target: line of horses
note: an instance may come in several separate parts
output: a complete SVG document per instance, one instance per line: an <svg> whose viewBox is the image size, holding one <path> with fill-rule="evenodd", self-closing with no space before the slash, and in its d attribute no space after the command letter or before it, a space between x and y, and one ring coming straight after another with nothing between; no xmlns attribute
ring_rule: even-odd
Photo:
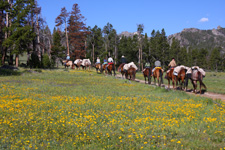
<svg viewBox="0 0 225 150"><path fill-rule="evenodd" d="M204 76L200 70L196 69L192 69L189 78L186 73L188 69L181 68L177 75L174 75L174 68L171 68L170 70L166 72L166 78L168 81L168 88L170 88L170 80L172 83L173 89L177 89L177 87L181 90L186 90L187 92L188 80L190 79L192 83L194 89L193 92L197 94L197 83L199 80L200 86L200 95L202 92L202 85L206 90L207 88L203 82L203 78ZM82 59L78 59L74 61L75 62L62 60L62 65L66 66L64 67L66 68L70 67L73 69L82 67L83 70L89 68L89 71L91 66L95 68L97 73L103 73L103 71L105 75L110 75L114 74L114 76L116 75L115 71L116 69L115 64L111 63L105 64L99 64L101 63L91 65L91 63L89 59L85 59L81 60ZM163 76L164 70L160 67L155 67L153 74L152 72L153 68L145 68L143 71L143 75L145 79L145 83L151 84L151 79L153 76L154 80L154 84L156 85L156 79L157 81L158 86L161 86L163 83ZM124 75L126 79L134 81L136 76L137 66L132 62L128 64L121 64L118 68L118 73L119 71L124 79Z"/></svg>
<svg viewBox="0 0 225 150"><path fill-rule="evenodd" d="M186 75L187 69L181 68L177 75L174 74L174 68L171 68L170 70L166 72L166 76L165 77L168 81L168 88L170 88L170 81L172 81L173 89L177 89L178 84L179 86L178 88L181 90L186 90L187 92L188 80L190 79L194 88L193 91L196 95L197 92L197 83L199 80L200 88L200 94L202 94L202 85L207 91L207 88L203 82L203 78L204 76L202 72L200 70L196 69L191 69L189 78L187 74ZM160 85L163 84L163 69L158 68L154 70L153 75L152 73L152 68L146 68L143 72L143 73L145 80L145 85L147 80L148 84L151 84L151 79L153 76L154 80L154 81L156 85L156 78L158 82L158 86L162 86Z"/></svg>

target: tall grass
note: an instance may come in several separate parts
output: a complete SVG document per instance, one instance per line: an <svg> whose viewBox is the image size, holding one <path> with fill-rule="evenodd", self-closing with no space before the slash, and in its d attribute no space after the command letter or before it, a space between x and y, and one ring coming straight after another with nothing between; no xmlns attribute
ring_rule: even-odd
<svg viewBox="0 0 225 150"><path fill-rule="evenodd" d="M119 79L109 76L104 76L95 72L81 71L48 70L27 72L20 76L10 76L0 77L0 148L3 149L214 149L225 148L224 140L225 122L224 123L225 116L224 103L219 107L213 104L210 99L198 97L193 97L183 92L169 91L160 88Z"/></svg>

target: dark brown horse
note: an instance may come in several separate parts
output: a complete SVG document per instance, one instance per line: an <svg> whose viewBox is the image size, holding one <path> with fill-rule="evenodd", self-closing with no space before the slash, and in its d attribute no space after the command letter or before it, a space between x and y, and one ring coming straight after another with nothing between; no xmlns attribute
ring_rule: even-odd
<svg viewBox="0 0 225 150"><path fill-rule="evenodd" d="M107 68L108 74L112 75L112 70L114 73L114 77L116 75L115 70L115 64L108 64Z"/></svg>
<svg viewBox="0 0 225 150"><path fill-rule="evenodd" d="M176 76L175 75L176 83L179 82L180 88L180 90L185 89L185 76L186 72L185 69L181 69L179 73L178 72L178 76Z"/></svg>
<svg viewBox="0 0 225 150"><path fill-rule="evenodd" d="M201 91L202 85L205 89L206 91L207 89L207 88L203 82L203 76L201 72L196 69L194 69L193 71L192 69L191 79L193 86L194 90L193 91L196 95L197 93L197 81L199 81L200 85L200 94L202 94L202 89Z"/></svg>
<svg viewBox="0 0 225 150"><path fill-rule="evenodd" d="M174 89L175 89L175 85L176 77L173 73L174 72L174 68L171 68L169 72L166 73L166 77L165 77L168 81L168 88L170 88L170 80L172 80L173 88ZM177 86L177 81L176 84Z"/></svg>
<svg viewBox="0 0 225 150"><path fill-rule="evenodd" d="M145 68L143 72L143 73L145 80L145 85L146 83L146 77L148 80L148 84L151 84L151 76L152 68Z"/></svg>
<svg viewBox="0 0 225 150"><path fill-rule="evenodd" d="M133 66L132 68L132 64L129 69L126 71L125 75L126 79L133 80L134 82L136 74L136 70Z"/></svg>
<svg viewBox="0 0 225 150"><path fill-rule="evenodd" d="M163 74L163 70L160 68L156 67L153 73L154 81L155 85L156 83L156 79L157 77L158 85L158 86L162 86L160 85L163 84L163 77L162 79Z"/></svg>
<svg viewBox="0 0 225 150"><path fill-rule="evenodd" d="M121 72L122 75L122 79L125 73L123 69L123 67L125 64L126 63L122 63L118 68L118 72Z"/></svg>

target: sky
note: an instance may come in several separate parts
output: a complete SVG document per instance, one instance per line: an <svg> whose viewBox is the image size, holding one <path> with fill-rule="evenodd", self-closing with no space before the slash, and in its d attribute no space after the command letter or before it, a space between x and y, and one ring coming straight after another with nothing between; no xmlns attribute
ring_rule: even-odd
<svg viewBox="0 0 225 150"><path fill-rule="evenodd" d="M87 27L89 26L93 28L96 25L102 29L108 23L112 24L114 29L116 30L118 34L124 31L132 32L136 32L138 24L144 24L144 33L147 33L150 37L152 30L157 30L161 31L163 28L165 31L167 36L180 32L185 28L196 28L204 30L216 28L220 26L224 28L225 26L225 0L158 0L38 0L38 5L42 8L41 12L42 18L44 18L51 31L53 31L55 24L55 18L61 13L61 8L65 7L69 13L72 9L73 4L77 3L80 9L82 15L85 17L86 21L85 22Z"/></svg>

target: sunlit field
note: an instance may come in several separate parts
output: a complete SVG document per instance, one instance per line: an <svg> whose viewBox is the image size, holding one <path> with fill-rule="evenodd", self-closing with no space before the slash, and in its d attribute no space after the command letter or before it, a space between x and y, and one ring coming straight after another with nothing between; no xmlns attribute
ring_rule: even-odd
<svg viewBox="0 0 225 150"><path fill-rule="evenodd" d="M58 69L54 70L25 71L20 75L0 76L0 149L148 149L225 149L225 103L219 102L222 107L219 107L213 103L211 99L199 97L191 96L183 92L169 91L161 88L129 81L109 76L98 74L94 71L83 71Z"/></svg>
<svg viewBox="0 0 225 150"><path fill-rule="evenodd" d="M204 78L203 79L204 84L207 86L207 91L209 92L225 94L225 72L206 72L206 77ZM144 80L143 74L140 72L138 72L136 76L137 79ZM193 86L190 80L189 81L188 88L191 89L193 89ZM164 78L163 77L164 84L168 85L168 80ZM154 79L152 77L151 82L152 80L152 84L154 83ZM170 85L172 85L172 81L171 80ZM199 89L199 82L198 84L198 91ZM164 71L164 77L166 73Z"/></svg>

